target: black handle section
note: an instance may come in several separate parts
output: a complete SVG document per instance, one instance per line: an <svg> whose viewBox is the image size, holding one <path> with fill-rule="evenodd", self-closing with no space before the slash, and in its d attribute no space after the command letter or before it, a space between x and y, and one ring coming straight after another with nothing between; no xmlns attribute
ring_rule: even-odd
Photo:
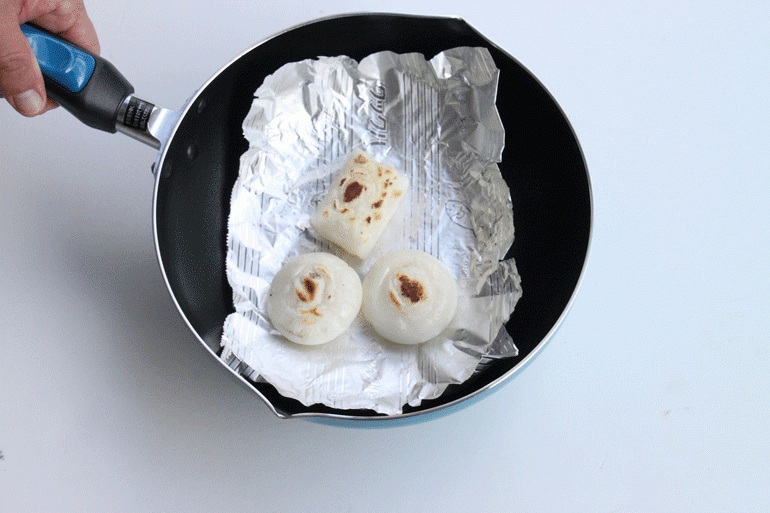
<svg viewBox="0 0 770 513"><path fill-rule="evenodd" d="M95 66L91 77L83 88L78 92L72 92L55 80L44 73L44 79L48 96L59 104L88 126L111 133L116 132L116 124L120 108L126 98L134 92L134 88L124 76L107 60L85 49L43 29L36 26L34 28L75 48L92 56L95 60Z"/></svg>

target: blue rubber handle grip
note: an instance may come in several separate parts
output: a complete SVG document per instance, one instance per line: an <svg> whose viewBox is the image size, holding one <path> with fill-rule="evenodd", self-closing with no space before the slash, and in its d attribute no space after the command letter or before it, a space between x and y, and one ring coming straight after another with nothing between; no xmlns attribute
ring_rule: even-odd
<svg viewBox="0 0 770 513"><path fill-rule="evenodd" d="M98 129L114 133L120 109L125 100L134 92L133 86L123 77L111 63L97 55L41 28L28 24L22 24L21 29L28 41L38 61L45 82L47 95L86 124Z"/></svg>
<svg viewBox="0 0 770 513"><path fill-rule="evenodd" d="M22 25L21 28L37 58L41 71L50 78L59 83L68 90L74 93L81 91L93 74L96 64L94 57L85 52L50 35L28 25Z"/></svg>

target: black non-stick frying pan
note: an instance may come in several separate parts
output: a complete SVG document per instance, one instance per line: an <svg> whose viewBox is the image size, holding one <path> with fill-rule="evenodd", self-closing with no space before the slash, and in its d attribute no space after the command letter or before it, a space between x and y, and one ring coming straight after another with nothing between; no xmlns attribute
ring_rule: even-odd
<svg viewBox="0 0 770 513"><path fill-rule="evenodd" d="M204 346L238 382L257 393L280 417L312 416L371 419L393 418L367 410L338 410L321 405L306 406L280 395L271 385L248 378L237 365L230 366L219 358L222 327L226 316L234 310L231 291L225 273L226 237L231 191L238 174L240 155L249 147L240 127L264 78L286 63L322 56L346 55L358 60L378 51L419 52L429 58L446 49L462 46L488 47L500 71L497 105L505 130L505 147L499 168L511 191L516 239L506 258L515 258L525 291L506 327L519 349L518 357L487 361L474 376L462 384L450 386L441 397L404 410L402 417L437 411L475 396L512 377L545 345L563 319L577 291L587 257L592 225L592 199L586 164L574 132L560 107L537 79L518 62L460 19L383 14L356 14L323 19L292 28L251 47L220 70L189 99L181 111L162 109L133 96L133 88L110 63L77 47L66 47L30 26L23 27L46 76L47 93L86 124L110 132L120 131L160 149L155 165L154 224L157 254L166 284L183 318Z"/></svg>

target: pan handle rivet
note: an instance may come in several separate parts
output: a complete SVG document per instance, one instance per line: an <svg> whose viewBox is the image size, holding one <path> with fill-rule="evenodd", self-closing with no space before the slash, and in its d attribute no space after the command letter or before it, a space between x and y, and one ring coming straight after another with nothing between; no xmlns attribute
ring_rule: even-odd
<svg viewBox="0 0 770 513"><path fill-rule="evenodd" d="M188 160L192 161L193 160L197 157L198 152L196 144L192 144L186 148L186 155L188 159Z"/></svg>
<svg viewBox="0 0 770 513"><path fill-rule="evenodd" d="M198 103L197 108L197 114L201 114L205 109L207 105L206 99L202 98Z"/></svg>

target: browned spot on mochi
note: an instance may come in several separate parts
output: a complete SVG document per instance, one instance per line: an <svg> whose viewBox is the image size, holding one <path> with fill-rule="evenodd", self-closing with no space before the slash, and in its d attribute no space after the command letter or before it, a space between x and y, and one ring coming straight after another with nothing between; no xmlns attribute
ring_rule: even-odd
<svg viewBox="0 0 770 513"><path fill-rule="evenodd" d="M317 278L320 276L315 273L311 273L311 274L303 279L304 291L296 288L296 293L298 298L303 302L311 302L314 298L317 286L313 278Z"/></svg>
<svg viewBox="0 0 770 513"><path fill-rule="evenodd" d="M402 274L398 274L397 277L401 284L400 289L401 295L409 300L413 305L426 298L424 287L419 281L410 279L408 276Z"/></svg>
<svg viewBox="0 0 770 513"><path fill-rule="evenodd" d="M360 182L354 181L346 186L343 197L344 202L350 202L354 200L359 197L364 189L364 187Z"/></svg>
<svg viewBox="0 0 770 513"><path fill-rule="evenodd" d="M401 304L396 296L393 291L390 291L389 293L391 301L400 309L401 309Z"/></svg>

